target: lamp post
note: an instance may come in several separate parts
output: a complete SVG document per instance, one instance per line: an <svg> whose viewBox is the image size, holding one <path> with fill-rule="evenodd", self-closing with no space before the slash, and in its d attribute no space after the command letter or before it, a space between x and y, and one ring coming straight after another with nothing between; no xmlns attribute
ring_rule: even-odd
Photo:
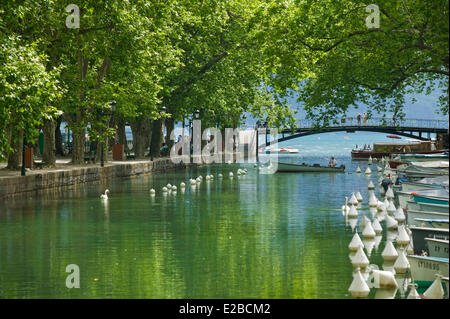
<svg viewBox="0 0 450 319"><path fill-rule="evenodd" d="M110 105L110 107L108 111L103 111L103 115L105 115L112 116L116 110L117 102L114 100L113 100L109 103ZM101 164L101 167L104 167L104 141L102 138L101 145L101 156L100 160Z"/></svg>

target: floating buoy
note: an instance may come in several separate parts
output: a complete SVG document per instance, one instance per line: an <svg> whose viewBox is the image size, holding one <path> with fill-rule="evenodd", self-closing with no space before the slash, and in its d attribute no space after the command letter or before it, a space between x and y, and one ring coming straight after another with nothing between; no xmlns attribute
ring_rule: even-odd
<svg viewBox="0 0 450 319"><path fill-rule="evenodd" d="M154 188L150 189L150 194L154 195L156 193L154 189L152 189Z"/></svg>
<svg viewBox="0 0 450 319"><path fill-rule="evenodd" d="M373 161L371 156L369 156L368 163L368 165L371 165Z"/></svg>
<svg viewBox="0 0 450 319"><path fill-rule="evenodd" d="M431 286L425 291L423 295L424 299L443 299L444 297L444 292L441 281L442 276L439 274L435 274L436 278L433 282Z"/></svg>
<svg viewBox="0 0 450 319"><path fill-rule="evenodd" d="M398 229L398 235L396 239L397 244L400 246L405 246L409 244L410 240L410 238L405 229L405 226L399 226Z"/></svg>
<svg viewBox="0 0 450 319"><path fill-rule="evenodd" d="M167 192L168 190L168 188L167 187L163 187L162 190L163 192Z"/></svg>
<svg viewBox="0 0 450 319"><path fill-rule="evenodd" d="M183 182L180 183L180 188L184 188L185 187L185 183Z"/></svg>
<svg viewBox="0 0 450 319"><path fill-rule="evenodd" d="M369 200L369 207L371 207L372 208L377 207L378 201L374 193L371 193Z"/></svg>
<svg viewBox="0 0 450 319"><path fill-rule="evenodd" d="M222 178L223 176L220 172L218 175L219 178Z"/></svg>
<svg viewBox="0 0 450 319"><path fill-rule="evenodd" d="M387 229L392 230L397 229L398 227L398 222L392 217L388 215L386 217L386 225Z"/></svg>
<svg viewBox="0 0 450 319"><path fill-rule="evenodd" d="M375 188L374 184L373 183L371 179L368 185L368 190L374 190Z"/></svg>
<svg viewBox="0 0 450 319"><path fill-rule="evenodd" d="M350 218L356 218L358 215L358 213L355 206L354 205L350 205L350 207L349 211L347 215Z"/></svg>
<svg viewBox="0 0 450 319"><path fill-rule="evenodd" d="M370 175L372 173L370 167L367 167L365 171L366 176L367 175Z"/></svg>
<svg viewBox="0 0 450 319"><path fill-rule="evenodd" d="M356 195L356 198L358 202L362 202L363 200L361 193L358 191Z"/></svg>
<svg viewBox="0 0 450 319"><path fill-rule="evenodd" d="M410 267L409 261L408 260L403 249L401 249L399 255L394 264L394 268L397 274L404 274Z"/></svg>
<svg viewBox="0 0 450 319"><path fill-rule="evenodd" d="M384 261L395 261L398 257L398 253L393 244L392 241L388 240L387 239L385 247L381 255Z"/></svg>
<svg viewBox="0 0 450 319"><path fill-rule="evenodd" d="M388 190L386 192L386 196L388 200L390 200L394 199L394 195L393 191L391 187L388 187Z"/></svg>
<svg viewBox="0 0 450 319"><path fill-rule="evenodd" d="M369 265L369 261L361 246L360 246L352 259L352 264L355 268L357 267L361 267L359 268L364 269Z"/></svg>
<svg viewBox="0 0 450 319"><path fill-rule="evenodd" d="M384 203L380 201L378 201L377 204L377 211L380 212L384 212L386 211L386 207Z"/></svg>
<svg viewBox="0 0 450 319"><path fill-rule="evenodd" d="M195 179L190 179L190 185L194 186L195 184L196 186L196 182L197 183Z"/></svg>
<svg viewBox="0 0 450 319"><path fill-rule="evenodd" d="M407 297L407 299L421 299L416 289L418 286L417 284L411 283L409 284L410 288L410 291Z"/></svg>
<svg viewBox="0 0 450 319"><path fill-rule="evenodd" d="M378 235L382 233L382 227L378 220L378 218L375 218L373 223L372 224L373 230L374 230L376 235Z"/></svg>
<svg viewBox="0 0 450 319"><path fill-rule="evenodd" d="M389 215L393 216L396 210L396 208L392 200L390 200L386 210Z"/></svg>
<svg viewBox="0 0 450 319"><path fill-rule="evenodd" d="M358 166L356 170L356 173L361 173L361 170L359 166Z"/></svg>
<svg viewBox="0 0 450 319"><path fill-rule="evenodd" d="M201 182L201 178L199 177L197 177L196 182L196 183L200 183Z"/></svg>
<svg viewBox="0 0 450 319"><path fill-rule="evenodd" d="M210 176L208 174L205 178L206 181L209 181L210 180Z"/></svg>
<svg viewBox="0 0 450 319"><path fill-rule="evenodd" d="M370 257L375 244L375 242L373 238L369 238L368 240L367 238L363 240L364 249L365 248L367 252L367 256Z"/></svg>
<svg viewBox="0 0 450 319"><path fill-rule="evenodd" d="M349 201L349 204L355 206L358 204L358 201L354 193L352 193L352 195Z"/></svg>
<svg viewBox="0 0 450 319"><path fill-rule="evenodd" d="M357 267L355 275L354 273L354 278L348 290L353 298L365 298L369 295L370 291L370 289L362 276L359 267L358 269Z"/></svg>
<svg viewBox="0 0 450 319"><path fill-rule="evenodd" d="M359 247L363 247L363 243L360 238L357 232L356 231L351 241L348 246L351 251L357 251Z"/></svg>
<svg viewBox="0 0 450 319"><path fill-rule="evenodd" d="M374 279L375 287L378 288L398 288L398 284L393 273L389 271L379 270L374 269L372 271Z"/></svg>
<svg viewBox="0 0 450 319"><path fill-rule="evenodd" d="M379 192L380 190L380 195L383 196L385 196L385 191L383 187L381 187L380 186ZM381 186L381 182L380 185Z"/></svg>
<svg viewBox="0 0 450 319"><path fill-rule="evenodd" d="M407 254L414 255L413 241L411 240L410 240L406 248L406 250Z"/></svg>
<svg viewBox="0 0 450 319"><path fill-rule="evenodd" d="M367 221L366 221L363 232L362 234L364 238L374 238L376 234L373 228L370 220L369 220Z"/></svg>
<svg viewBox="0 0 450 319"><path fill-rule="evenodd" d="M233 177L233 172L229 172L229 177Z"/></svg>
<svg viewBox="0 0 450 319"><path fill-rule="evenodd" d="M377 165L376 167L378 172L382 172L382 168L381 167Z"/></svg>
<svg viewBox="0 0 450 319"><path fill-rule="evenodd" d="M177 188L174 184L171 189L172 189L173 192L176 192Z"/></svg>
<svg viewBox="0 0 450 319"><path fill-rule="evenodd" d="M360 229L364 229L367 223L371 221L370 220L367 216L364 215L362 218L360 225Z"/></svg>
<svg viewBox="0 0 450 319"><path fill-rule="evenodd" d="M381 244L382 235L376 235L374 239L374 246L375 250L378 250L379 246L380 242Z"/></svg>
<svg viewBox="0 0 450 319"><path fill-rule="evenodd" d="M400 205L395 212L394 214L394 218L399 222L397 223L402 223L406 220L405 215L403 210Z"/></svg>

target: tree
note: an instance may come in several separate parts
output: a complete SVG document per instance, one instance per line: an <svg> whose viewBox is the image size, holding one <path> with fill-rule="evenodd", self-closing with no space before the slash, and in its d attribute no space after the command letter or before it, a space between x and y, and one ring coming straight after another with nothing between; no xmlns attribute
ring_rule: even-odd
<svg viewBox="0 0 450 319"><path fill-rule="evenodd" d="M378 28L367 28L366 19L370 14L365 8L373 2L365 1L323 1L319 4L315 1L300 1L277 3L272 2L268 7L261 9L260 14L270 32L265 33L269 36L265 53L270 62L268 68L272 76L268 84L287 95L289 88L299 92L299 101L303 103L308 116L324 124L335 121L353 105L364 103L369 106L369 112L375 111L381 113L392 112L401 117L406 95L410 93L429 93L436 89L441 91L438 107L443 114L448 114L448 90L449 62L448 50L449 34L449 1L421 1L415 0L393 1L378 1L380 16L380 24Z"/></svg>
<svg viewBox="0 0 450 319"><path fill-rule="evenodd" d="M8 168L18 169L20 164L22 148L22 138L29 142L34 142L39 132L39 127L45 119L51 117L56 110L50 105L60 97L62 91L58 80L59 70L57 69L47 72L45 66L47 57L37 52L36 43L27 44L18 36L0 33L0 128L0 159L8 158Z"/></svg>

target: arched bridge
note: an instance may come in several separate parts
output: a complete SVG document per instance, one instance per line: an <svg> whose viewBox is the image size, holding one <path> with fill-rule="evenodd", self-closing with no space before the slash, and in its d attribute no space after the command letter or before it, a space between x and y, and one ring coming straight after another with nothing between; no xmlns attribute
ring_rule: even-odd
<svg viewBox="0 0 450 319"><path fill-rule="evenodd" d="M297 124L298 127L294 130L286 129L279 132L282 136L277 142L281 142L309 135L332 132L345 131L351 133L358 131L367 131L398 135L421 140L431 140L430 133L449 133L449 121L445 120L406 119L400 120L387 120L384 118L375 118L358 120L356 117L352 118L344 118L338 123L328 127L316 127L312 121L303 119L299 120ZM267 138L270 131L268 129L259 127L258 130L259 134L266 134L266 143L258 146L263 147L270 143Z"/></svg>

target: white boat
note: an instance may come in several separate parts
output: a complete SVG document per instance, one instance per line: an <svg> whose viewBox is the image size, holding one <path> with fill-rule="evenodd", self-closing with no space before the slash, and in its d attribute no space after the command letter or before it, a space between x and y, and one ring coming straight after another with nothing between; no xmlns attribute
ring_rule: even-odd
<svg viewBox="0 0 450 319"><path fill-rule="evenodd" d="M401 185L401 190L404 191L409 191L417 189L429 189L444 188L448 188L449 186L449 179L448 175L446 176L442 176L431 178L424 178L416 181L412 181L402 182Z"/></svg>
<svg viewBox="0 0 450 319"><path fill-rule="evenodd" d="M407 205L406 210L411 210L427 212L433 212L446 213L448 217L449 207L448 205L444 205L427 203L417 203L413 201L407 201Z"/></svg>
<svg viewBox="0 0 450 319"><path fill-rule="evenodd" d="M428 246L428 250L431 257L448 258L449 258L449 240L445 240L432 238L425 238L426 241Z"/></svg>
<svg viewBox="0 0 450 319"><path fill-rule="evenodd" d="M426 288L430 286L435 279L435 275L438 273L445 277L449 276L449 258L442 258L426 256L412 255L406 255L410 265L411 276L415 283L417 284L419 288Z"/></svg>
<svg viewBox="0 0 450 319"><path fill-rule="evenodd" d="M294 154L299 153L299 149L297 149L289 147L283 148L285 147L280 148L276 148L272 147L268 146L270 147L265 147L262 152L268 154L284 153L287 154L293 153Z"/></svg>
<svg viewBox="0 0 450 319"><path fill-rule="evenodd" d="M428 247L425 238L432 238L445 240L449 240L449 229L434 228L426 227L410 226L409 228L412 233L413 244L414 254L420 255L424 253L424 252L428 253Z"/></svg>
<svg viewBox="0 0 450 319"><path fill-rule="evenodd" d="M422 227L436 228L449 229L449 220L447 219L433 219L419 218L415 218L415 222L416 222Z"/></svg>
<svg viewBox="0 0 450 319"><path fill-rule="evenodd" d="M411 226L421 226L422 224L422 219L427 220L447 220L448 223L449 217L449 213L433 212L428 212L412 210L407 210L406 215L407 224Z"/></svg>
<svg viewBox="0 0 450 319"><path fill-rule="evenodd" d="M427 196L427 198L431 198L430 201L435 199L437 201L444 201L446 198L448 201L449 194L448 190L441 188L434 189L418 189L406 191L396 191L396 196L397 194L399 204L403 209L407 209L407 201L418 201L414 197L414 195Z"/></svg>

